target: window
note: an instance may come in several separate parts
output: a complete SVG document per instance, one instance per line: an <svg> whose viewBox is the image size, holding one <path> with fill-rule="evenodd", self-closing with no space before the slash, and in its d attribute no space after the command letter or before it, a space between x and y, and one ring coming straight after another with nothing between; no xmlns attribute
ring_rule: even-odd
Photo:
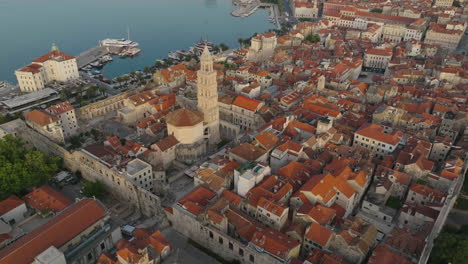
<svg viewBox="0 0 468 264"><path fill-rule="evenodd" d="M228 245L230 250L233 250L233 245L230 241Z"/></svg>
<svg viewBox="0 0 468 264"><path fill-rule="evenodd" d="M239 254L240 256L244 256L244 252L243 249L239 248Z"/></svg>
<svg viewBox="0 0 468 264"><path fill-rule="evenodd" d="M220 236L218 240L221 245L223 244L223 240L222 237L221 238Z"/></svg>
<svg viewBox="0 0 468 264"><path fill-rule="evenodd" d="M93 256L92 257L92 253L88 253L87 258L88 260L92 260Z"/></svg>
<svg viewBox="0 0 468 264"><path fill-rule="evenodd" d="M102 251L103 250L105 249L105 244L103 243L102 242L100 246Z"/></svg>
<svg viewBox="0 0 468 264"><path fill-rule="evenodd" d="M254 262L254 257L255 256L251 255L249 257L250 262L254 263L252 262Z"/></svg>
<svg viewBox="0 0 468 264"><path fill-rule="evenodd" d="M209 234L210 238L213 238L213 234L210 230Z"/></svg>

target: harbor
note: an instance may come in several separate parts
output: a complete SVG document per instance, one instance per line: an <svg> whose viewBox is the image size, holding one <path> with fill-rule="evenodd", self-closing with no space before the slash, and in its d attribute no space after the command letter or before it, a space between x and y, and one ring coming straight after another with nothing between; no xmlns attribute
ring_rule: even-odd
<svg viewBox="0 0 468 264"><path fill-rule="evenodd" d="M269 16L268 21L274 24L279 29L281 29L280 18L279 20L280 13L276 4L263 3L258 0L236 0L232 2L237 8L231 12L231 16L244 18L250 16L256 12L260 8L269 9Z"/></svg>
<svg viewBox="0 0 468 264"><path fill-rule="evenodd" d="M77 64L80 71L87 73L90 77L97 78L101 80L105 80L100 71L104 66L106 64L113 61L112 56L118 56L122 58L129 57L133 57L139 54L142 51L138 47L139 44L128 39L103 39L105 40L99 41L99 45L83 52L76 56Z"/></svg>

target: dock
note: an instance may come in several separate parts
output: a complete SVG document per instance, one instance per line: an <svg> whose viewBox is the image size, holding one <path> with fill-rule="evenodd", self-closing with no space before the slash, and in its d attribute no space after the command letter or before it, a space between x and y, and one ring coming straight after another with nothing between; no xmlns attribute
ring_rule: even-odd
<svg viewBox="0 0 468 264"><path fill-rule="evenodd" d="M106 55L119 53L121 50L120 48L116 48L101 46L97 46L83 52L76 56L77 64L79 69L101 58Z"/></svg>

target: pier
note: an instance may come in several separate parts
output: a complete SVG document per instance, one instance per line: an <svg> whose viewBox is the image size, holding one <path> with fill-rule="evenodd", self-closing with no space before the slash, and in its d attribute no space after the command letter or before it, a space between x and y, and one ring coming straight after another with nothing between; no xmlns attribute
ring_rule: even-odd
<svg viewBox="0 0 468 264"><path fill-rule="evenodd" d="M279 19L280 14L278 8L279 7L275 4L265 3L261 3L260 1L256 0L252 1L236 1L235 4L239 6L238 8L231 12L231 15L237 17L247 17L251 15L256 12L258 8L270 8L270 17L274 18L274 24L276 25L278 29L281 29L281 25Z"/></svg>
<svg viewBox="0 0 468 264"><path fill-rule="evenodd" d="M109 50L105 47L101 46L97 46L83 52L76 56L76 60L77 62L78 68L81 68L102 57L108 54L109 54Z"/></svg>
<svg viewBox="0 0 468 264"><path fill-rule="evenodd" d="M97 60L106 55L113 54L118 54L121 50L121 48L111 47L100 46L96 46L77 55L76 57L78 68L81 68Z"/></svg>

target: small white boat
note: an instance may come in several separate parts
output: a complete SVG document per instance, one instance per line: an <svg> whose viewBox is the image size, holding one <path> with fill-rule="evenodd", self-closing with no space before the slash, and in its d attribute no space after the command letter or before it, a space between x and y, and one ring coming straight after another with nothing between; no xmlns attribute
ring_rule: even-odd
<svg viewBox="0 0 468 264"><path fill-rule="evenodd" d="M168 54L168 58L175 60L179 60L180 59L179 55L175 52L169 52Z"/></svg>

